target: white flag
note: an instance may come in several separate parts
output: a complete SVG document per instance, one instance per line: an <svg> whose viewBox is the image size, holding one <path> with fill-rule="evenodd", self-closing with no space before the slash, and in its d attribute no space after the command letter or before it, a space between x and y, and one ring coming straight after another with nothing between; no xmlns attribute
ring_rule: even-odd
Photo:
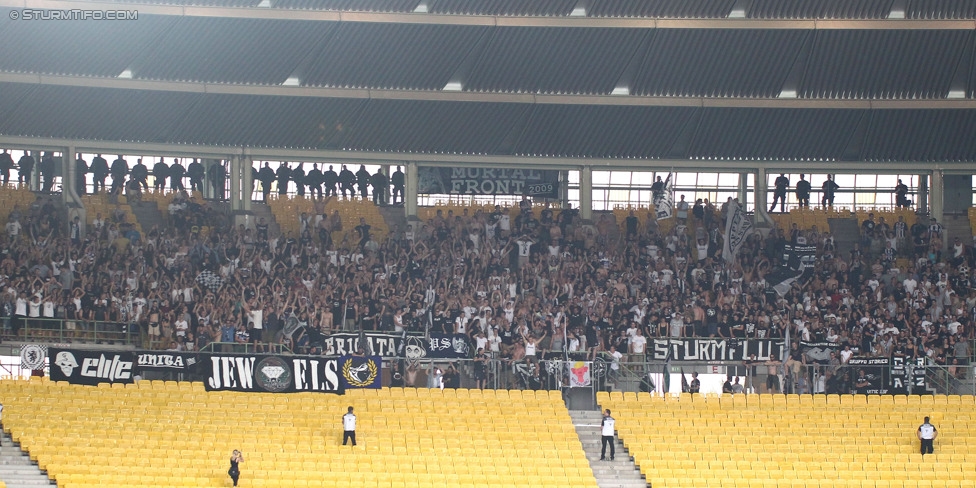
<svg viewBox="0 0 976 488"><path fill-rule="evenodd" d="M574 361L572 362L567 362L566 365L569 370L569 387L587 387L591 385L591 367L592 363L588 361Z"/></svg>
<svg viewBox="0 0 976 488"><path fill-rule="evenodd" d="M653 203L655 207L657 220L663 220L672 217L674 202L673 188L671 180L672 175L670 173L663 183L663 189L660 191L654 191L653 197Z"/></svg>
<svg viewBox="0 0 976 488"><path fill-rule="evenodd" d="M726 262L733 262L735 258L748 236L753 226L751 220L742 207L737 202L733 201L728 205L727 217L723 250L723 257Z"/></svg>

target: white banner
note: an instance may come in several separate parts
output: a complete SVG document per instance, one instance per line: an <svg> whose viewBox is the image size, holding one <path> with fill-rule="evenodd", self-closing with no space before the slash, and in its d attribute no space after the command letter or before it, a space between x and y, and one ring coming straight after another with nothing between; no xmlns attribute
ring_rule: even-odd
<svg viewBox="0 0 976 488"><path fill-rule="evenodd" d="M674 204L673 185L671 179L673 174L669 174L663 184L663 188L659 191L655 190L652 185L654 192L652 197L655 208L657 220L663 220L672 217Z"/></svg>
<svg viewBox="0 0 976 488"><path fill-rule="evenodd" d="M48 354L47 346L35 344L26 344L21 346L20 356L21 358L21 369L30 370L43 370L45 366L45 360Z"/></svg>
<svg viewBox="0 0 976 488"><path fill-rule="evenodd" d="M735 258L748 236L753 227L751 220L742 207L737 202L733 201L729 204L728 210L723 251L723 257L726 262L733 262Z"/></svg>
<svg viewBox="0 0 976 488"><path fill-rule="evenodd" d="M589 387L591 384L591 378L592 362L588 361L573 361L567 362L567 366L569 369L569 387Z"/></svg>

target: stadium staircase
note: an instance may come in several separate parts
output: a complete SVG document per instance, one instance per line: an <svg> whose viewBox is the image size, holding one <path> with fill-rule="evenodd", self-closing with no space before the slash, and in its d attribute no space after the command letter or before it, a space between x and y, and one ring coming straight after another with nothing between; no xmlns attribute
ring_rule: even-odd
<svg viewBox="0 0 976 488"><path fill-rule="evenodd" d="M970 216L967 214L945 214L942 223L946 230L946 238L944 241L947 247L951 247L954 238L958 237L964 245L972 245L972 238L973 234L971 224Z"/></svg>
<svg viewBox="0 0 976 488"><path fill-rule="evenodd" d="M601 443L601 425L602 415L600 411L592 410L576 410L569 413L594 475L600 488L647 488L649 485L634 463L626 448L619 438L615 438L615 446L616 452L613 461L600 461Z"/></svg>
<svg viewBox="0 0 976 488"><path fill-rule="evenodd" d="M407 221L403 206L398 205L396 206L386 206L378 207L379 212L382 216L387 225L387 228L393 230L397 225L401 232L406 229Z"/></svg>
<svg viewBox="0 0 976 488"><path fill-rule="evenodd" d="M835 240L837 256L847 259L850 256L850 252L853 248L854 243L859 242L860 236L859 225L856 218L829 218L828 223L829 229Z"/></svg>
<svg viewBox="0 0 976 488"><path fill-rule="evenodd" d="M144 201L142 202L135 202L130 205L132 213L143 230L147 232L151 230L155 225L160 229L164 229L166 225L165 215L153 201Z"/></svg>
<svg viewBox="0 0 976 488"><path fill-rule="evenodd" d="M5 432L0 437L0 488L31 488L43 486L51 486L55 484L38 467L20 447Z"/></svg>
<svg viewBox="0 0 976 488"><path fill-rule="evenodd" d="M274 214L268 204L253 202L251 208L253 215L253 224L257 224L261 218L264 218L266 223L269 225L269 235L275 235L280 232L280 226L277 221Z"/></svg>

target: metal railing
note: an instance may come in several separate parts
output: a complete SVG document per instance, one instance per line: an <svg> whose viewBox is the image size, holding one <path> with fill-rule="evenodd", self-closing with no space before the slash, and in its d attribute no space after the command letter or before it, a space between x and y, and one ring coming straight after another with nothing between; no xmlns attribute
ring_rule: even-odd
<svg viewBox="0 0 976 488"><path fill-rule="evenodd" d="M199 352L212 353L229 353L252 354L264 353L269 354L293 354L293 352L286 344L272 343L261 343L260 347L252 343L226 342L211 342L201 348Z"/></svg>
<svg viewBox="0 0 976 488"><path fill-rule="evenodd" d="M20 341L62 343L84 343L135 346L143 345L144 338L140 327L136 324L118 322L13 316L0 318L2 325L2 332L0 338L5 341Z"/></svg>
<svg viewBox="0 0 976 488"><path fill-rule="evenodd" d="M607 369L602 381L596 379L595 384L598 390L665 393L688 392L693 373L721 381L728 379L732 384L737 379L743 393L849 394L933 394L976 395L976 368L972 365L959 365L949 366L929 364L839 365L808 364L785 368L779 364L775 365L776 374L770 374L770 366L762 363L748 364L740 362L634 362L621 361L616 369ZM724 388L713 383L707 387L703 384L701 393L722 393Z"/></svg>

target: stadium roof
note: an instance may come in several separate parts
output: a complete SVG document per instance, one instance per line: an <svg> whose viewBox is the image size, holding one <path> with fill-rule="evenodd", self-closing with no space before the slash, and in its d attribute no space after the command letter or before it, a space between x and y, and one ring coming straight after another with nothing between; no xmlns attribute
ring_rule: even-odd
<svg viewBox="0 0 976 488"><path fill-rule="evenodd" d="M417 154L463 154L635 160L976 161L976 20L976 2L947 0L612 0L273 0L269 1L220 0L81 3L69 1L0 0L0 136L18 137ZM122 8L139 10L138 21L16 21L8 13L24 8Z"/></svg>

